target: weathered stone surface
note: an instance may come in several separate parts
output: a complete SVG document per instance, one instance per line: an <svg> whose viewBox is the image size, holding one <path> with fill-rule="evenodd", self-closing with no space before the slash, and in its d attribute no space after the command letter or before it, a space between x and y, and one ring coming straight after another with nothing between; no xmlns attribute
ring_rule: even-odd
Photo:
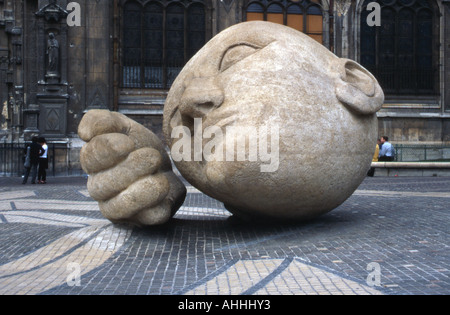
<svg viewBox="0 0 450 315"><path fill-rule="evenodd" d="M85 114L79 126L78 134L86 143L81 150L80 158L83 169L89 174L88 190L92 198L98 201L101 212L107 218L113 222L125 222L140 225L152 225L163 224L169 220L183 203L186 193L186 188L173 172L170 160L160 139L146 128L121 114L104 110L91 110Z"/></svg>
<svg viewBox="0 0 450 315"><path fill-rule="evenodd" d="M247 22L230 27L211 40L188 62L174 83L167 98L164 111L164 133L178 169L189 182L206 194L223 202L230 211L243 217L265 217L285 219L307 219L330 211L346 200L362 182L370 165L377 137L377 119L375 114L383 103L384 95L376 80L369 72L354 61L339 58L307 36L290 28L266 22ZM231 140L241 139L247 143L247 151L242 158L232 152L234 146L228 145L224 135L234 130L238 133ZM266 131L272 131L267 151L276 154L263 156L261 149ZM258 147L256 161L249 146L256 142ZM207 150L216 155L216 160L204 154Z"/></svg>

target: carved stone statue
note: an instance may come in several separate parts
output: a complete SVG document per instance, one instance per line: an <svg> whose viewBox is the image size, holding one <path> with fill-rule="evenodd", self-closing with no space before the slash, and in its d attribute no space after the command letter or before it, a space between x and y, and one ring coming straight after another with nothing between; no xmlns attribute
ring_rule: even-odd
<svg viewBox="0 0 450 315"><path fill-rule="evenodd" d="M49 33L47 44L47 55L48 59L47 72L47 76L52 77L58 77L59 75L59 44L56 38L54 33Z"/></svg>
<svg viewBox="0 0 450 315"><path fill-rule="evenodd" d="M375 114L383 104L384 94L376 80L368 71L354 61L340 58L306 35L288 27L267 22L247 22L230 27L208 42L185 66L173 84L165 103L163 129L174 162L185 179L202 192L224 203L229 211L244 219L261 219L304 220L326 213L344 202L356 189L365 177L370 166L377 137L377 119ZM166 213L173 213L184 195L179 183L167 169L162 167L168 163L162 152L133 157L137 147L162 148L152 140L142 147L133 137L147 141L156 137L124 116L117 122L117 114L106 111L87 112L79 128L80 137L88 143L82 153L81 162L87 173L95 175L97 183L87 185L95 200L115 200L105 213L108 218L125 218L124 212L133 213L129 217L134 220L138 212L127 210L139 208L135 201L149 198L150 209L166 208ZM146 210L146 219L153 210ZM150 173L150 180L142 176ZM110 185L119 186L110 190Z"/></svg>

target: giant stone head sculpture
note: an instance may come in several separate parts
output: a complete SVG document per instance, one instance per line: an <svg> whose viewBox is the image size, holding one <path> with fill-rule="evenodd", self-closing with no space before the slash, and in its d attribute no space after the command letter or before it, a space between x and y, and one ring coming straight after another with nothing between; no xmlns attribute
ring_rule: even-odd
<svg viewBox="0 0 450 315"><path fill-rule="evenodd" d="M303 219L317 216L333 209L347 199L362 182L371 163L377 135L377 119L375 114L380 108L384 99L382 90L374 77L355 61L339 58L307 35L284 26L267 22L247 22L230 27L211 40L188 62L174 83L167 98L164 111L164 133L177 167L185 178L204 193L223 202L230 212L245 217L266 217L290 219ZM264 161L263 156L251 159L251 146L258 143L257 154L267 141L267 152L273 152L272 161ZM181 152L186 146L179 146L186 134L192 136L191 158ZM214 141L215 159L208 158L203 151L203 158L194 158L200 149L211 152L211 141ZM248 146L244 159L236 157L239 139ZM235 145L227 136L234 131ZM191 132L179 133L187 128ZM174 157L181 153L181 158Z"/></svg>
<svg viewBox="0 0 450 315"><path fill-rule="evenodd" d="M376 80L368 71L354 61L340 58L306 35L288 27L267 22L247 22L230 27L213 38L187 63L173 84L164 107L163 131L174 162L181 173L191 184L206 194L224 203L227 209L239 217L253 219L261 218L295 220L308 219L330 211L345 201L362 182L371 163L377 136L377 114L384 100L383 92ZM166 223L183 202L186 192L183 184L174 174L162 144L152 132L121 114L98 110L87 112L79 127L79 136L87 142L81 153L82 166L90 176L88 186L91 196L99 202L102 213L113 222L130 221L137 224L149 225Z"/></svg>

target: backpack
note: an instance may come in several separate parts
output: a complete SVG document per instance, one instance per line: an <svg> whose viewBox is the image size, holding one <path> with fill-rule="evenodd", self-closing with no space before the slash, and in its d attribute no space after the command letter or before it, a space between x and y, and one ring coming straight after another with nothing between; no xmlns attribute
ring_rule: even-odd
<svg viewBox="0 0 450 315"><path fill-rule="evenodd" d="M31 167L30 154L31 149L28 145L27 150L27 152L25 158L24 167L27 168Z"/></svg>

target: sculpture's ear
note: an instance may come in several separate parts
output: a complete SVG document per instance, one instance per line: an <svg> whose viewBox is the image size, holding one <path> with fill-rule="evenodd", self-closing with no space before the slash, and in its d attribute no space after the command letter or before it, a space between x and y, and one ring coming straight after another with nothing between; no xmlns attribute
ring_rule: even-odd
<svg viewBox="0 0 450 315"><path fill-rule="evenodd" d="M366 115L375 113L380 109L384 101L384 94L380 86L374 76L370 72L354 61L342 58L339 61L339 68L340 76L336 81L336 95L339 101L340 101L351 110L358 114Z"/></svg>

